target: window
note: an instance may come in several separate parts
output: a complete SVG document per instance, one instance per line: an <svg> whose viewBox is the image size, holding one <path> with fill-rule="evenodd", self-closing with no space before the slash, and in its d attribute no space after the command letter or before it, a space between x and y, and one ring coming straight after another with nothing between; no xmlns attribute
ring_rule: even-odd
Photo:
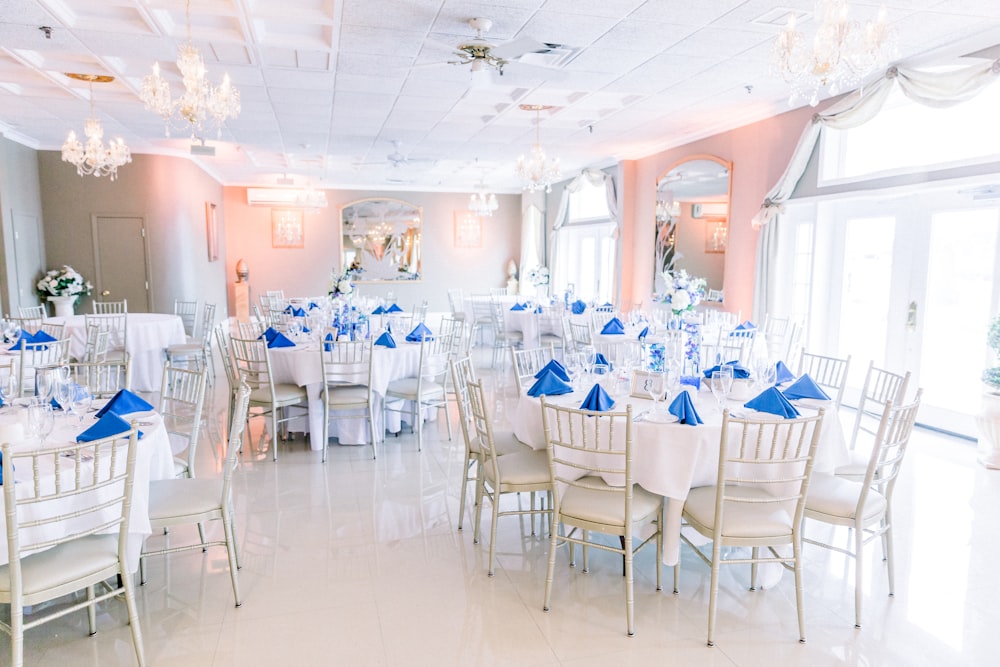
<svg viewBox="0 0 1000 667"><path fill-rule="evenodd" d="M607 204L606 188L603 180L594 185L588 177L579 179L579 189L569 195L566 221L557 233L555 265L552 280L552 294L560 294L573 286L575 297L587 301L611 301L613 297L616 253L615 224L611 219Z"/></svg>

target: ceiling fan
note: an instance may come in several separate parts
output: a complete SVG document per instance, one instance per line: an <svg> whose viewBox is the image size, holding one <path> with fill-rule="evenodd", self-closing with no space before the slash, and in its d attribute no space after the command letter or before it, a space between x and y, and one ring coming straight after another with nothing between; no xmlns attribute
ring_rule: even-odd
<svg viewBox="0 0 1000 667"><path fill-rule="evenodd" d="M402 151L402 140L391 140L393 147L393 151L386 155L384 161L368 162L359 162L354 165L358 167L367 166L382 166L386 165L394 169L400 169L411 166L424 165L434 166L438 161L430 158L415 158Z"/></svg>
<svg viewBox="0 0 1000 667"><path fill-rule="evenodd" d="M433 67L445 64L458 65L470 65L472 73L487 72L492 68L503 76L506 67L514 61L518 68L523 66L514 60L529 53L547 53L560 45L542 43L530 37L521 37L502 44L494 44L485 39L485 35L492 28L493 20L486 18L471 18L466 22L476 33L475 37L463 41L457 45L453 46L432 40L428 40L429 44L450 50L456 59L443 62L419 65L415 67ZM552 68L538 67L545 70L556 71Z"/></svg>

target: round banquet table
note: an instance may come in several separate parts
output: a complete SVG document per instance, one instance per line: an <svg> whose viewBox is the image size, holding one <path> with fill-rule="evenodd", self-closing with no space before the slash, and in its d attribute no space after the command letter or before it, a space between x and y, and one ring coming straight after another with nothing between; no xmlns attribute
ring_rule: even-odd
<svg viewBox="0 0 1000 667"><path fill-rule="evenodd" d="M717 481L722 414L710 391L692 392L696 409L704 424L695 426L673 423L656 423L640 418L632 425L634 481L647 490L665 497L664 553L663 562L668 565L675 564L679 556L681 517L683 506L690 489L700 486L714 485ZM826 412L817 448L814 470L830 472L850 461L842 426L836 412ZM515 436L536 450L545 448L540 399L521 394L511 419ZM626 395L616 397L615 409L624 410L627 403L632 403L634 417L652 408L652 400ZM587 395L588 389L546 399L551 403L578 408ZM731 411L754 412L741 407L744 401L729 400L727 406ZM799 405L799 411L805 416L815 414L815 410ZM830 402L810 402L817 407ZM669 399L659 408L665 412ZM759 418L759 412L750 417Z"/></svg>
<svg viewBox="0 0 1000 667"><path fill-rule="evenodd" d="M168 346L186 342L186 336L182 320L178 315L157 313L130 313L126 315L128 331L127 350L132 360L132 389L145 392L159 392L162 376L163 352ZM70 338L71 356L78 359L83 358L86 350L86 320L84 315L75 315L71 317L58 317L46 318L47 322L65 325L64 336ZM111 347L121 343L111 340Z"/></svg>
<svg viewBox="0 0 1000 667"><path fill-rule="evenodd" d="M173 478L174 474L174 459L169 437L160 416L154 413L137 413L133 416L140 421L139 429L143 434L137 445L127 558L130 571L137 571L143 541L152 533L148 513L149 489L150 481ZM45 443L51 446L65 445L75 440L78 435L95 423L94 412L89 412L81 425L76 415L66 415L57 409L55 413L55 425ZM19 406L0 409L0 424L9 424L19 421L26 426L27 410ZM29 451L39 447L38 440L30 438L14 445L17 452ZM61 499L58 511L62 514L70 514L79 498ZM31 484L31 478L22 480L22 476L30 476L31 470L15 471L15 481L24 483L27 490ZM1 549L0 554L0 565L7 564L9 557L7 549ZM6 516L0 513L0 531L6 535ZM73 529L75 518L66 519L66 532ZM107 512L105 518L110 521L119 516L119 512ZM54 501L42 505L49 508L53 507ZM130 421L131 415L124 415L123 419ZM55 477L54 468L50 476Z"/></svg>

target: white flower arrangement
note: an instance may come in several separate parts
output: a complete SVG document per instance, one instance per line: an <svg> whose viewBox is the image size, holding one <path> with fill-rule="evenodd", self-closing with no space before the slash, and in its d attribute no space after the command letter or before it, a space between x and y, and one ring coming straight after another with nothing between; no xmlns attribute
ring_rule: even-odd
<svg viewBox="0 0 1000 667"><path fill-rule="evenodd" d="M536 267L529 270L527 274L527 279L533 286L539 286L548 285L550 281L550 274L547 267L541 266L543 267Z"/></svg>
<svg viewBox="0 0 1000 667"><path fill-rule="evenodd" d="M93 288L92 284L70 266L65 265L60 269L49 270L35 285L41 298L52 296L58 297L67 296L74 296L78 302L80 296L90 295Z"/></svg>
<svg viewBox="0 0 1000 667"><path fill-rule="evenodd" d="M677 272L663 271L661 275L665 284L664 292L654 294L654 300L669 305L674 314L678 315L691 310L701 302L704 297L707 284L705 278L690 276L684 269Z"/></svg>
<svg viewBox="0 0 1000 667"><path fill-rule="evenodd" d="M339 296L346 296L352 294L354 290L354 286L351 280L355 274L349 268L341 273L336 270L332 270L330 286L328 293L331 298L335 298Z"/></svg>

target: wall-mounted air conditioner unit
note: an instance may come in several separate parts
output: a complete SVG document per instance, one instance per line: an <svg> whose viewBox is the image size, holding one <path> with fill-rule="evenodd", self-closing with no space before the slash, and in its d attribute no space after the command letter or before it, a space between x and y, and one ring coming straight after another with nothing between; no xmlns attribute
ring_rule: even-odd
<svg viewBox="0 0 1000 667"><path fill-rule="evenodd" d="M247 188L247 203L251 206L263 206L275 208L326 208L328 204L325 193L321 191L309 189L279 188Z"/></svg>

